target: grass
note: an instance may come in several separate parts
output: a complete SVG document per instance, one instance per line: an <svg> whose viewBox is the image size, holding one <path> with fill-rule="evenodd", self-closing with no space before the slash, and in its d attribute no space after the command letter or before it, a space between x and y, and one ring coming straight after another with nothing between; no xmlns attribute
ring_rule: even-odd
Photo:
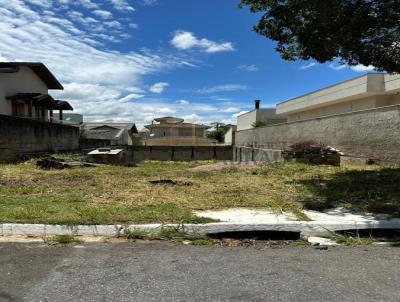
<svg viewBox="0 0 400 302"><path fill-rule="evenodd" d="M141 229L136 229L132 228L124 229L124 236L128 239L137 239L144 240L142 239L151 240L169 240L177 242L183 242L187 241L194 245L210 245L214 242L206 236L198 234L191 232L187 232L184 227L181 225L176 227L168 226L162 226L159 230L153 231L148 231Z"/></svg>
<svg viewBox="0 0 400 302"><path fill-rule="evenodd" d="M50 245L59 245L57 244L64 245L77 243L81 243L81 240L72 235L57 235L53 236L44 238L45 243L49 244Z"/></svg>
<svg viewBox="0 0 400 302"><path fill-rule="evenodd" d="M297 163L287 163L271 166L263 165L256 168L244 169L231 168L217 171L191 171L190 168L210 162L145 162L135 168L112 166L58 170L41 170L35 167L35 160L13 165L0 165L0 222L63 224L161 223L195 223L210 222L211 220L195 216L192 211L240 207L268 209L277 213L286 212L292 213L300 219L307 219L302 212L304 208L321 210L339 206L354 210L388 213L400 216L400 166L373 166L346 164L341 167L313 166ZM180 182L192 182L193 186L152 185L149 180L170 179Z"/></svg>
<svg viewBox="0 0 400 302"><path fill-rule="evenodd" d="M375 241L373 237L361 237L357 235L353 236L351 235L335 234L330 238L334 241L339 244L349 246L354 246L367 245L371 244Z"/></svg>

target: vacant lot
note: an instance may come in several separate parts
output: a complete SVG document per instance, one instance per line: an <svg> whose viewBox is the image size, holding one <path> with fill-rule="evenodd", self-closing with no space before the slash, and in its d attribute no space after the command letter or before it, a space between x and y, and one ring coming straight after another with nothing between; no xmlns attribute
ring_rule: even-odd
<svg viewBox="0 0 400 302"><path fill-rule="evenodd" d="M192 210L205 209L219 209L231 207L242 207L265 208L278 212L282 211L291 212L301 219L306 219L301 211L303 208L320 209L342 206L352 209L380 213L388 213L400 216L400 166L383 166L345 165L341 167L314 166L292 163L278 164L274 166L263 165L246 169L229 168L215 171L202 171L189 169L208 162L146 162L135 168L111 166L44 171L36 168L34 161L13 165L0 165L0 221L5 222L35 223L96 224L104 223L189 222L202 222L207 221L192 214ZM176 184L153 184L149 182L163 179L174 180Z"/></svg>

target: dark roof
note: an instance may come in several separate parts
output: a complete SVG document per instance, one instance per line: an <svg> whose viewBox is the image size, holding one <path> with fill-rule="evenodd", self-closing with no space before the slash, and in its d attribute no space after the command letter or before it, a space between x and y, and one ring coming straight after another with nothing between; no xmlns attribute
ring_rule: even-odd
<svg viewBox="0 0 400 302"><path fill-rule="evenodd" d="M73 108L67 101L59 100L55 100L55 104L54 109L57 110L71 110L72 112Z"/></svg>
<svg viewBox="0 0 400 302"><path fill-rule="evenodd" d="M14 73L19 71L20 67L28 67L47 85L48 89L53 89L62 90L64 89L60 82L56 78L44 64L39 62L0 62L0 73Z"/></svg>
<svg viewBox="0 0 400 302"><path fill-rule="evenodd" d="M47 109L64 110L73 110L73 108L68 102L61 100L54 100L51 96L47 94L35 93L19 93L9 96L7 96L6 99L11 100L20 100L27 101L31 100L34 106L35 105L45 105L49 108Z"/></svg>
<svg viewBox="0 0 400 302"><path fill-rule="evenodd" d="M82 124L84 128L89 130L98 128L102 128L105 126L116 129L127 129L127 130L132 132L133 133L138 133L137 127L136 127L135 123L122 123L102 122L86 122Z"/></svg>
<svg viewBox="0 0 400 302"><path fill-rule="evenodd" d="M81 133L81 137L88 139L96 139L111 140L118 139L124 132L129 130L125 129L118 129L114 128L104 129L85 129L85 127Z"/></svg>

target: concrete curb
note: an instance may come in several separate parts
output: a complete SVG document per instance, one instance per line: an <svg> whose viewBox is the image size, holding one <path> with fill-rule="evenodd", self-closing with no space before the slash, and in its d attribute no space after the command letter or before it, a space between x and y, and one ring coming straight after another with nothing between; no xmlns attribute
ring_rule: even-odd
<svg viewBox="0 0 400 302"><path fill-rule="evenodd" d="M251 231L268 231L299 232L304 237L315 236L329 237L334 231L373 229L400 229L400 219L392 219L390 220L380 220L364 222L348 221L350 222L324 221L295 221L276 223L257 224L245 223L226 222L203 224L185 224L184 227L188 232L194 232L202 234L208 234L228 232ZM177 227L177 224L169 224L165 225L159 224L112 225L79 225L75 226L61 225L29 224L19 224L5 223L0 225L0 236L12 236L19 235L45 237L45 236L60 235L93 236L117 237L122 235L125 228L147 230L157 230L165 226L170 226Z"/></svg>

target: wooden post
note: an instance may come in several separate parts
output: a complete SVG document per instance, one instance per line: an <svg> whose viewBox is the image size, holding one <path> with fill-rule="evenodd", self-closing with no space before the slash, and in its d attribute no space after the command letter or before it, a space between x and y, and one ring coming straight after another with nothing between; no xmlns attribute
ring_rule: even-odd
<svg viewBox="0 0 400 302"><path fill-rule="evenodd" d="M28 117L32 118L33 117L32 108L32 100L29 100L28 103Z"/></svg>
<svg viewBox="0 0 400 302"><path fill-rule="evenodd" d="M47 119L45 115L46 115L46 112L44 104L41 108L42 112L42 119L45 120Z"/></svg>
<svg viewBox="0 0 400 302"><path fill-rule="evenodd" d="M63 111L61 110L59 110L59 117L60 121L63 121Z"/></svg>
<svg viewBox="0 0 400 302"><path fill-rule="evenodd" d="M50 120L52 123L53 119L53 108L50 108Z"/></svg>

